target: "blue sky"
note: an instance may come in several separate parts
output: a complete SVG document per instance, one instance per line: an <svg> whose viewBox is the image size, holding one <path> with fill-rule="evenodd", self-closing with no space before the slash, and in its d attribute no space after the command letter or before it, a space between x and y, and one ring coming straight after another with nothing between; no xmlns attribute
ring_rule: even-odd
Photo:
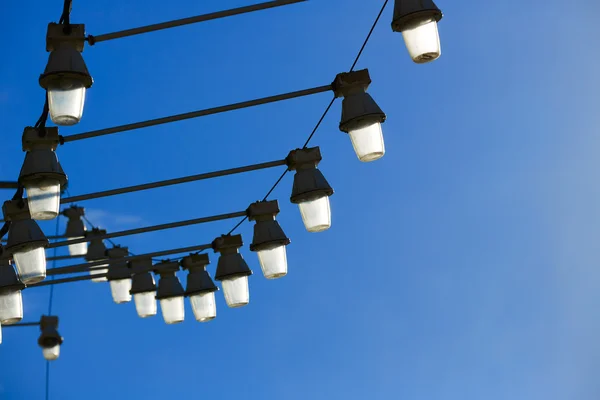
<svg viewBox="0 0 600 400"><path fill-rule="evenodd" d="M273 282L263 278L255 255L246 248L242 253L256 274L250 279L250 306L228 310L219 291L217 319L205 325L196 322L187 303L185 323L167 327L160 316L143 320L136 316L134 304L114 305L107 284L79 283L56 287L53 312L61 317L60 330L65 339L60 359L51 365L51 399L172 398L194 395L222 399L459 399L464 400L597 399L600 394L599 246L600 220L599 149L597 95L600 91L597 4L590 0L533 2L437 2L446 14L440 25L443 55L435 64L415 65L409 59L400 36L390 30L392 7L388 7L357 67L369 67L373 82L370 92L389 117L384 126L387 154L382 160L367 164L359 163L346 136L337 129L341 105L337 102L313 141L323 152L322 170L336 192L332 198L333 228L317 235L305 232L296 206L289 203L291 175L273 192L283 210L278 219L293 243L288 247L289 275ZM326 84L349 67L382 1L331 0L318 1L90 46L83 53L96 84L89 90L82 123L60 130L66 135ZM282 158L292 149L301 146L330 99L330 93L270 105L68 144L57 150L73 195ZM16 179L23 159L19 144L23 127L37 121L44 98L36 80L48 60L44 48L46 24L59 18L63 2L9 2L3 5L4 60L0 65L1 180ZM276 169L81 203L94 223L113 231L240 210L264 195L281 171ZM249 4L242 1L219 1L97 0L92 3L74 1L72 21L85 23L88 34L97 34ZM34 328L6 329L0 351L0 399L43 399L45 365ZM205 243L230 229L236 221L217 223L118 239L137 253ZM36 320L47 310L48 288L24 291L25 320ZM239 231L249 244L253 225L246 222ZM48 235L54 232L54 222L41 224Z"/></svg>

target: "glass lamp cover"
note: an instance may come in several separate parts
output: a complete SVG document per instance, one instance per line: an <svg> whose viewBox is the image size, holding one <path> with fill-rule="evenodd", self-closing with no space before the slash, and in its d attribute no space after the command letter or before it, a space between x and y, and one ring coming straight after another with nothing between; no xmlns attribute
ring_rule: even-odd
<svg viewBox="0 0 600 400"><path fill-rule="evenodd" d="M6 291L0 293L0 323L4 325L9 325L14 324L22 320L23 316L23 312L22 297L20 289L15 291Z"/></svg>
<svg viewBox="0 0 600 400"><path fill-rule="evenodd" d="M70 256L83 256L87 254L87 249L88 245L86 241L81 243L70 245L68 247ZM68 238L67 240L80 239L78 238Z"/></svg>
<svg viewBox="0 0 600 400"><path fill-rule="evenodd" d="M415 21L415 23L407 27L402 33L408 52L415 63L421 64L433 61L440 57L441 53L441 47L437 24L438 23L434 20L430 18L424 21Z"/></svg>
<svg viewBox="0 0 600 400"><path fill-rule="evenodd" d="M208 292L206 293L202 293L190 296L190 300L195 318L199 322L206 322L211 320L216 317L216 313L215 292Z"/></svg>
<svg viewBox="0 0 600 400"><path fill-rule="evenodd" d="M237 276L230 278L222 280L222 285L225 298L227 305L231 308L236 308L244 306L249 303L249 299L248 276Z"/></svg>
<svg viewBox="0 0 600 400"><path fill-rule="evenodd" d="M362 128L353 130L349 132L350 137L354 150L360 161L365 162L374 161L384 156L385 152L385 146L381 127L381 123L378 122Z"/></svg>
<svg viewBox="0 0 600 400"><path fill-rule="evenodd" d="M133 281L129 278L125 279L114 280L110 281L111 292L114 302L118 304L125 303L131 301L131 295L129 292Z"/></svg>
<svg viewBox="0 0 600 400"><path fill-rule="evenodd" d="M331 224L331 216L329 198L326 194L313 200L302 202L298 204L305 227L309 232L321 232L330 228Z"/></svg>
<svg viewBox="0 0 600 400"><path fill-rule="evenodd" d="M287 264L286 245L279 245L271 249L258 251L257 253L264 276L268 279L275 279L283 277L287 274Z"/></svg>
<svg viewBox="0 0 600 400"><path fill-rule="evenodd" d="M55 360L59 357L60 353L60 346L59 344L55 345L56 346L46 348L42 348L43 355L46 360L51 361Z"/></svg>
<svg viewBox="0 0 600 400"><path fill-rule="evenodd" d="M27 199L30 211L31 218L35 220L52 220L58 216L60 203L60 183L56 180L47 180L42 182L30 183L25 183L25 188L27 195Z"/></svg>
<svg viewBox="0 0 600 400"><path fill-rule="evenodd" d="M20 280L27 285L43 281L46 276L46 262L45 251L43 247L35 248L15 253L13 257Z"/></svg>
<svg viewBox="0 0 600 400"><path fill-rule="evenodd" d="M108 273L108 269L106 268L104 269L99 269L91 270L89 271L90 275L95 275L106 274ZM104 277L100 277L98 278L93 278L92 281L95 282L106 282L108 278ZM108 265L101 265L97 267L108 267Z"/></svg>
<svg viewBox="0 0 600 400"><path fill-rule="evenodd" d="M86 89L82 83L78 81L69 79L62 79L54 82L48 88L48 101L50 116L53 122L57 125L67 126L77 124L80 120L82 116L85 98Z"/></svg>
<svg viewBox="0 0 600 400"><path fill-rule="evenodd" d="M177 297L162 299L160 301L161 310L165 323L170 324L174 324L182 322L184 319L184 300L183 296Z"/></svg>
<svg viewBox="0 0 600 400"><path fill-rule="evenodd" d="M156 315L157 311L157 306L155 297L157 293L153 292L134 293L134 300L137 313L139 317L144 318Z"/></svg>

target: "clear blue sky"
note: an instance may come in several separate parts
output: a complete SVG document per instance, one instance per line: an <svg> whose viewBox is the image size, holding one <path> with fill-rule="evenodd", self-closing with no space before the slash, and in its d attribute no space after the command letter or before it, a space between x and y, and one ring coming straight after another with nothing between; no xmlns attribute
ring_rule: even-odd
<svg viewBox="0 0 600 400"><path fill-rule="evenodd" d="M390 31L392 7L388 8L358 66L369 67L373 81L370 92L389 116L384 126L387 153L383 159L366 165L357 161L348 138L337 129L340 103L336 104L314 139L325 157L320 167L337 193L332 197L333 227L327 232L311 235L304 230L297 207L288 202L292 181L289 175L274 193L281 206L280 223L293 242L288 248L289 276L270 282L262 277L256 256L245 247L243 254L255 273L250 282L250 306L228 310L219 291L217 319L205 325L196 322L187 303L185 323L167 327L160 316L142 321L131 304L114 305L108 285L86 282L56 287L53 312L61 317L60 331L65 338L60 359L51 365L51 399L151 399L174 398L254 399L559 400L594 400L600 397L600 245L599 122L597 97L600 90L597 3L591 0L462 2L438 1L446 16L440 25L443 55L436 63L420 66L410 62L400 35ZM318 1L100 44L83 52L96 84L89 90L83 120L78 126L60 129L65 135L326 84L339 72L347 70L383 1L331 0ZM57 151L75 194L278 159L302 144L330 99L329 93L266 106L68 144ZM19 143L23 127L37 121L44 98L36 79L45 66L44 36L47 22L58 20L63 1L5 2L2 6L3 60L0 66L1 180L16 179L23 159ZM263 196L281 170L267 171L81 203L92 221L112 231L239 210ZM87 33L96 34L244 5L250 1L75 0L71 21L86 23ZM0 352L0 399L43 399L45 362L36 343L37 328L5 330ZM235 221L218 223L119 239L137 253L205 243L230 229ZM37 320L48 308L48 288L24 291L25 321ZM245 223L240 230L249 244L252 224ZM41 225L52 235L54 222Z"/></svg>

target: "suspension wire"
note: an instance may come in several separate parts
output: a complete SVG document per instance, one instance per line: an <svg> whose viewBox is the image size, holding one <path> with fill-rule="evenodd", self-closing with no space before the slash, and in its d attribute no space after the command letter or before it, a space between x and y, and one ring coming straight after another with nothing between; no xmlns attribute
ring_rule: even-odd
<svg viewBox="0 0 600 400"><path fill-rule="evenodd" d="M45 389L45 396L46 400L50 399L49 398L49 385L50 369L50 365L49 361L46 361L46 366ZM48 315L52 315L52 311L54 290L55 285L50 285L49 299L48 308ZM59 230L59 218L57 217L56 219L55 236L58 236ZM53 257L56 258L57 252L57 248L53 248ZM52 262L52 268L55 268L57 260L55 258ZM54 280L56 278L53 276L51 276L50 280Z"/></svg>
<svg viewBox="0 0 600 400"><path fill-rule="evenodd" d="M360 59L365 48L371 37L373 32L377 25L389 1L390 0L385 0L365 39L357 55L354 60L350 69L350 72L352 72ZM314 135L329 112L334 103L336 98L334 97L330 102L320 118L304 144L303 149L306 149ZM265 202L289 171L287 168L282 175L278 179L267 193L263 199ZM230 235L246 221L249 218L246 216L231 229L227 235Z"/></svg>

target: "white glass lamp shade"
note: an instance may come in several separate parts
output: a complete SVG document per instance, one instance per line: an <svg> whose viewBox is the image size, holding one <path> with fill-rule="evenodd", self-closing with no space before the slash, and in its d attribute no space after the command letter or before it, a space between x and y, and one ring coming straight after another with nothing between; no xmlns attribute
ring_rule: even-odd
<svg viewBox="0 0 600 400"><path fill-rule="evenodd" d="M131 296L130 292L132 283L132 281L129 277L128 279L122 279L114 280L110 281L111 292L114 302L118 304L125 303L131 301Z"/></svg>
<svg viewBox="0 0 600 400"><path fill-rule="evenodd" d="M281 244L269 249L256 251L259 259L259 262L265 278L270 279L275 279L283 277L287 274L287 259L286 246Z"/></svg>
<svg viewBox="0 0 600 400"><path fill-rule="evenodd" d="M142 293L137 293L133 295L136 309L138 316L142 318L145 318L156 315L157 311L157 305L155 297L157 293L153 292L144 292Z"/></svg>
<svg viewBox="0 0 600 400"><path fill-rule="evenodd" d="M60 199L60 184L58 180L51 180L53 179L32 183L25 183L25 188L27 195L27 199L30 211L31 218L35 220L51 220L57 217L59 213Z"/></svg>
<svg viewBox="0 0 600 400"><path fill-rule="evenodd" d="M46 360L51 361L57 360L60 354L60 344L58 344L52 347L46 347L42 348L43 356Z"/></svg>
<svg viewBox="0 0 600 400"><path fill-rule="evenodd" d="M315 199L301 202L298 204L305 227L309 232L321 232L330 228L331 224L331 217L329 197L324 193L322 196Z"/></svg>
<svg viewBox="0 0 600 400"><path fill-rule="evenodd" d="M441 48L437 22L433 19L429 18L426 20L416 21L412 24L408 25L402 33L408 52L415 63L421 64L433 61L440 57L441 53Z"/></svg>
<svg viewBox="0 0 600 400"><path fill-rule="evenodd" d="M182 322L184 319L184 297L179 295L178 297L166 298L160 300L161 311L166 324L174 324Z"/></svg>
<svg viewBox="0 0 600 400"><path fill-rule="evenodd" d="M87 253L87 246L88 248L87 242L83 242L81 243L70 245L68 247L70 256L85 256ZM81 239L79 238L69 238L66 240Z"/></svg>
<svg viewBox="0 0 600 400"><path fill-rule="evenodd" d="M21 282L27 285L43 281L46 276L46 259L44 247L36 247L36 248L15 252L13 256L17 272L20 278Z"/></svg>
<svg viewBox="0 0 600 400"><path fill-rule="evenodd" d="M236 308L244 306L249 303L249 297L248 276L236 276L229 278L222 280L222 285L225 298L227 305L231 308Z"/></svg>
<svg viewBox="0 0 600 400"><path fill-rule="evenodd" d="M0 292L0 323L4 325L9 325L17 323L22 320L23 316L23 312L22 297L20 289L13 291L8 291Z"/></svg>
<svg viewBox="0 0 600 400"><path fill-rule="evenodd" d="M81 120L85 99L85 95L86 89L81 81L74 80L65 78L53 81L48 88L48 103L50 116L53 122L57 125L67 126L76 124Z"/></svg>
<svg viewBox="0 0 600 400"><path fill-rule="evenodd" d="M381 125L380 121L358 129L349 131L351 141L356 154L360 161L365 162L369 162L374 161L384 156L385 152L385 148Z"/></svg>
<svg viewBox="0 0 600 400"><path fill-rule="evenodd" d="M208 322L216 317L216 313L215 292L207 292L190 296L190 302L192 306L193 312L195 317L198 322Z"/></svg>
<svg viewBox="0 0 600 400"><path fill-rule="evenodd" d="M98 268L100 269L89 270L90 275L98 275L105 274L109 273L107 268ZM95 282L106 282L108 278L104 277L99 277L97 278L93 278L92 281ZM102 266L97 266L100 267L108 267L108 265L100 265Z"/></svg>

